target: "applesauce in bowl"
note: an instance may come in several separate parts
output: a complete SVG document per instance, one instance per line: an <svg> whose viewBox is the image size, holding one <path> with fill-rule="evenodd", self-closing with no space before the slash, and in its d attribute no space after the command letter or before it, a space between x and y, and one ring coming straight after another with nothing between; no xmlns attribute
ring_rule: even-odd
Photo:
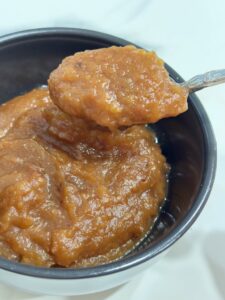
<svg viewBox="0 0 225 300"><path fill-rule="evenodd" d="M157 138L158 144L170 167L167 200L162 208L158 218L152 229L138 245L133 249L131 253L120 258L115 261L95 266L69 268L53 267L37 267L29 264L3 258L0 258L0 268L1 281L29 291L59 295L67 295L84 294L104 290L128 281L155 261L160 258L163 253L187 231L196 219L205 205L213 184L216 166L216 144L210 122L204 109L196 96L193 94L187 98L189 109L181 115L175 118L168 118L160 121L150 126ZM16 96L27 92L40 85L46 85L49 73L57 67L63 58L80 51L108 47L113 45L124 46L131 43L115 37L100 33L78 29L58 28L38 29L13 34L0 38L0 61L1 65L0 74L1 83L0 96L1 103L5 103ZM181 82L182 78L170 67L166 65L169 74L176 82Z"/></svg>

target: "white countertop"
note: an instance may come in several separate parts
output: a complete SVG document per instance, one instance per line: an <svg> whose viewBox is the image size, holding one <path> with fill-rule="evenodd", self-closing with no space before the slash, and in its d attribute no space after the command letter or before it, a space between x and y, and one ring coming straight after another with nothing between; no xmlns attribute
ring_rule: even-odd
<svg viewBox="0 0 225 300"><path fill-rule="evenodd" d="M186 79L203 72L219 68L225 68L225 0L219 0L123 0L84 0L80 1L68 0L61 1L49 0L30 1L26 0L15 1L11 0L4 1L0 0L1 13L0 24L0 35L24 29L55 26L76 27L96 30L112 34L129 40L148 49L154 49L160 56ZM150 299L159 300L200 300L220 300L225 299L225 287L223 279L225 275L225 199L225 183L224 179L225 167L225 135L223 131L225 127L225 84L199 92L198 94L211 120L216 136L218 147L218 164L215 184L207 205L195 224L176 245L167 256L140 276L137 280L112 290L87 296L62 297L33 295L21 292L0 284L0 299L41 300L65 300L69 299L80 300L115 300L119 299L140 300Z"/></svg>

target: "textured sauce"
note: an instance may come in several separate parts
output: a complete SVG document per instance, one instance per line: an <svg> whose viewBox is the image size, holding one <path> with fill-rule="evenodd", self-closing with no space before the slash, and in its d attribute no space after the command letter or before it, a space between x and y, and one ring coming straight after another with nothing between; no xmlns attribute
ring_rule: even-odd
<svg viewBox="0 0 225 300"><path fill-rule="evenodd" d="M153 133L143 126L138 125L112 132L107 129L62 112L52 101L47 88L34 90L8 102L0 107L0 255L11 260L38 266L55 266L72 267L94 265L108 262L119 258L129 250L142 238L152 225L159 212L159 208L165 197L167 164ZM109 117L114 106L103 101L104 94L99 98L93 98L94 113L98 112L97 99L109 108ZM127 113L126 124L133 121L132 114ZM67 60L69 67L72 60L83 59L79 56ZM64 88L75 79L67 77L67 85L62 84ZM137 103L135 108L142 113L142 106ZM87 83L84 79L83 86L79 83L80 88L85 88ZM70 76L68 69L64 76ZM92 56L85 52L89 60ZM75 70L83 68L77 65ZM115 116L119 116L115 108ZM124 87L121 82L121 92ZM104 120L98 123L105 124Z"/></svg>
<svg viewBox="0 0 225 300"><path fill-rule="evenodd" d="M153 52L149 52L142 49L138 49L132 46L118 47L113 46L109 48L80 52L64 59L61 65L51 73L49 80L49 87L52 100L64 111L77 117L93 121L102 126L106 126L112 130L122 126L128 126L136 124L143 124L156 122L162 118L175 116L187 110L187 90L182 87L171 80L162 60Z"/></svg>

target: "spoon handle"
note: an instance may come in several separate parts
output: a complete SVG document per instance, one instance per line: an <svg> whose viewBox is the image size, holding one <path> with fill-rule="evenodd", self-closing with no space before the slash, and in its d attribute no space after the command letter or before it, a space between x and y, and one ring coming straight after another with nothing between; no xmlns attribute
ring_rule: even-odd
<svg viewBox="0 0 225 300"><path fill-rule="evenodd" d="M225 69L220 69L222 70L218 70L210 71L206 73L199 75L195 76L189 80L182 83L180 84L187 89L189 93L192 93L202 89L208 87L219 84L224 83L225 83Z"/></svg>

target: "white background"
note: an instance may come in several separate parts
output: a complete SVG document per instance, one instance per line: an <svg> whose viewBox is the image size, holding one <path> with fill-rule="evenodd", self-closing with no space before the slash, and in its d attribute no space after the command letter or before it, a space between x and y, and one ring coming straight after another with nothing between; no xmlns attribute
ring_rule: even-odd
<svg viewBox="0 0 225 300"><path fill-rule="evenodd" d="M0 35L24 29L57 26L76 27L96 30L112 34L129 40L145 48L155 50L160 56L186 79L198 74L212 69L225 68L225 0L117 0L113 1L101 0L60 0L41 0L37 1L23 0L0 0ZM185 236L178 242L168 255L157 264L149 269L136 280L118 288L105 292L88 296L60 297L36 296L0 285L0 299L43 300L51 299L58 300L66 299L83 300L114 300L119 299L140 300L164 300L200 300L220 300L225 299L225 201L224 197L225 191L225 84L199 92L199 96L211 120L216 135L218 148L218 163L217 174L213 190L207 205L198 220Z"/></svg>

